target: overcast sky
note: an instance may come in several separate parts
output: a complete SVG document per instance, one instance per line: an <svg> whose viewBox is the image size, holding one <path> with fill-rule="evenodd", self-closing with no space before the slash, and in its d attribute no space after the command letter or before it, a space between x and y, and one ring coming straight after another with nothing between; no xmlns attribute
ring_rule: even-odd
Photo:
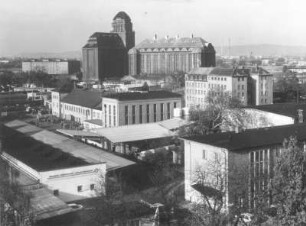
<svg viewBox="0 0 306 226"><path fill-rule="evenodd" d="M23 52L56 52L80 50L92 33L98 31L110 32L112 19L118 11L124 11L128 13L132 20L136 34L136 44L147 38L151 38L156 34L160 37L177 35L181 37L190 35L199 36L216 46L227 45L230 38L232 45L259 44L306 45L306 0L301 0L0 0L0 55L16 54Z"/></svg>

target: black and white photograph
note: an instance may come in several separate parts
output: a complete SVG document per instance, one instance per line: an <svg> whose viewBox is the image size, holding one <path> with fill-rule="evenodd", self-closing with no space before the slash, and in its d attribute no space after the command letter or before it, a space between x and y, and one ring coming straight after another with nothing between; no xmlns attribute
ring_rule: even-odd
<svg viewBox="0 0 306 226"><path fill-rule="evenodd" d="M6 0L0 0L0 226L306 226L306 1L300 0Z"/></svg>

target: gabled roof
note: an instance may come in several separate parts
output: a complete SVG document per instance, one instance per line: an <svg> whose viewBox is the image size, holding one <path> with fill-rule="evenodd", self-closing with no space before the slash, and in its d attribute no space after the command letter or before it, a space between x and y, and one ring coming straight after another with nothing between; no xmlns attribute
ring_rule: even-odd
<svg viewBox="0 0 306 226"><path fill-rule="evenodd" d="M80 90L76 90L78 89L74 90L69 94L62 99L62 102L65 103L71 104L93 109L94 108L96 108L101 102L102 101L101 92L96 91Z"/></svg>
<svg viewBox="0 0 306 226"><path fill-rule="evenodd" d="M257 129L252 129L248 130L238 133L232 132L228 132L212 134L204 136L196 136L192 137L184 138L183 139L194 141L201 143L219 147L227 149L231 151L247 151L253 148L265 146L281 145L285 138L289 138L291 136L295 136L300 141L306 141L306 123L301 123L297 124L290 125L273 127Z"/></svg>
<svg viewBox="0 0 306 226"><path fill-rule="evenodd" d="M150 39L146 39L140 43L135 47L136 49L147 48L205 48L209 46L209 44L212 48L212 45L203 39L199 37L195 37L191 38L187 37L183 37L181 38L164 38L156 40Z"/></svg>
<svg viewBox="0 0 306 226"><path fill-rule="evenodd" d="M118 93L114 93L108 94L103 97L107 98L116 99L120 101L140 100L158 99L179 98L183 97L180 94L174 93L167 91L165 91L161 90L163 91L158 91L140 92L134 92Z"/></svg>

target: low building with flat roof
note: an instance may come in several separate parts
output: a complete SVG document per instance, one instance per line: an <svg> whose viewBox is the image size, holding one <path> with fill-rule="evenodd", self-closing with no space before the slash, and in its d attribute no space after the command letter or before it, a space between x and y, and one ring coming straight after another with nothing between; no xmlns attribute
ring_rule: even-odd
<svg viewBox="0 0 306 226"><path fill-rule="evenodd" d="M147 92L138 92L116 93L104 95L102 99L102 104L103 120L105 127L110 127L126 125L139 124L149 123L161 121L172 118L174 109L182 107L182 97L180 94L174 93L167 91L151 91Z"/></svg>

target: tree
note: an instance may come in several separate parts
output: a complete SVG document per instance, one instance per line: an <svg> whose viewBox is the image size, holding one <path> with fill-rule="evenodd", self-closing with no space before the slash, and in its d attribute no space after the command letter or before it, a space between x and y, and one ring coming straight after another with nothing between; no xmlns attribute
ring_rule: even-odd
<svg viewBox="0 0 306 226"><path fill-rule="evenodd" d="M234 121L230 119L234 117L236 118L234 119L242 124L242 117L245 113L242 108L242 104L239 99L231 96L229 92L225 92L221 90L210 90L207 95L205 99L207 103L204 109L196 108L191 108L189 114L189 120L193 123L189 126L184 127L179 131L180 136L187 136L202 135L212 133L220 132L222 129L222 124L226 122L228 124ZM232 113L232 117L228 117L229 113L229 110L233 110Z"/></svg>
<svg viewBox="0 0 306 226"><path fill-rule="evenodd" d="M305 169L306 163L306 157L304 151L298 145L296 138L292 137L284 141L284 147L279 157L276 162L274 170L274 177L272 183L273 199L277 209L277 219L279 225L297 225L306 224L306 173Z"/></svg>
<svg viewBox="0 0 306 226"><path fill-rule="evenodd" d="M226 162L226 158L222 158L219 154L218 157L213 160L205 160L205 163L198 166L192 174L191 183L192 188L197 191L196 199L197 201L191 205L190 214L187 220L188 225L212 225L219 226L231 222L236 226L240 217L234 218L234 216L241 216L242 213L247 212L248 208L247 204L248 200L248 166L242 163L238 166L228 166Z"/></svg>
<svg viewBox="0 0 306 226"><path fill-rule="evenodd" d="M274 86L274 90L283 94L283 98L282 98L284 102L294 101L296 98L297 91L300 90L298 77L297 79L296 74L289 71L286 72L284 72L282 76L275 82Z"/></svg>

